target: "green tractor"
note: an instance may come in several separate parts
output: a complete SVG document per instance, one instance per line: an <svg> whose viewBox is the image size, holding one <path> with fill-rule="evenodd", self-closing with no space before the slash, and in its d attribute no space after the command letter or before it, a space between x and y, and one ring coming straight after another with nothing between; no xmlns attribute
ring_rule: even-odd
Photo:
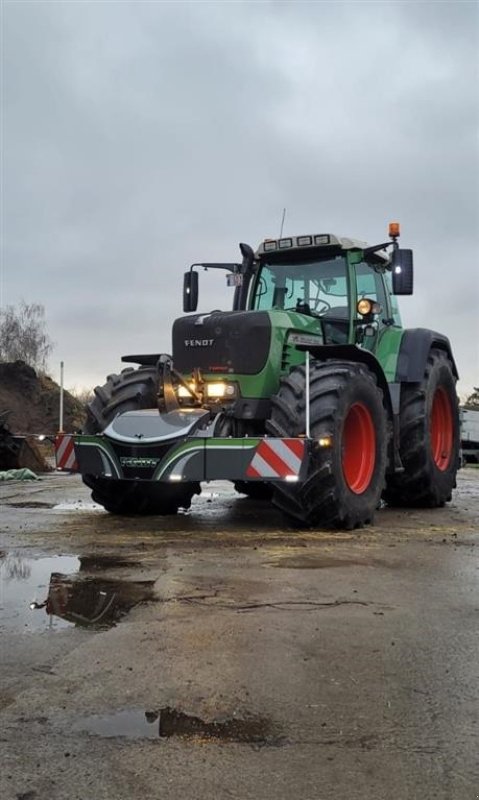
<svg viewBox="0 0 479 800"><path fill-rule="evenodd" d="M450 500L459 464L459 416L455 385L458 375L448 338L425 328L403 330L396 297L413 293L412 251L398 247L399 224L390 224L390 240L374 246L325 233L264 240L256 251L242 243L239 263L194 263L184 276L184 316L173 322L172 354L124 355L123 362L140 365L109 376L104 386L96 388L83 434L74 438L78 468L95 501L116 514L171 514L188 507L203 481L230 479L241 494L270 500L300 526L354 528L370 523L382 499L392 506L437 507ZM198 269L225 269L228 284L234 288L233 310L198 314Z"/></svg>

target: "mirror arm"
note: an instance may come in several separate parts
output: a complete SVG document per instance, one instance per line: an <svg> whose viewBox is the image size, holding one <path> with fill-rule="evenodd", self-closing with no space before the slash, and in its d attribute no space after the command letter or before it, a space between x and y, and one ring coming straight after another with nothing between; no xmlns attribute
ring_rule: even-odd
<svg viewBox="0 0 479 800"><path fill-rule="evenodd" d="M364 248L363 252L365 256L369 254L373 254L380 250L382 250L388 247L394 246L396 250L399 244L395 241L390 241L376 245Z"/></svg>
<svg viewBox="0 0 479 800"><path fill-rule="evenodd" d="M202 263L195 263L190 266L190 273L196 268L211 269L223 269L228 270L232 272L241 272L241 265L236 263L228 263L204 262Z"/></svg>

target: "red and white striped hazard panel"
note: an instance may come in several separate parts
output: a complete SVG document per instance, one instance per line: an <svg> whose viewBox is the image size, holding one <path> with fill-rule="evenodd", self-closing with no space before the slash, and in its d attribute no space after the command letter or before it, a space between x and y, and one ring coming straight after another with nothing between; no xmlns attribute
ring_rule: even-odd
<svg viewBox="0 0 479 800"><path fill-rule="evenodd" d="M299 439L265 439L257 447L253 458L246 471L246 476L252 478L278 478L299 477L299 475L305 452L305 442Z"/></svg>
<svg viewBox="0 0 479 800"><path fill-rule="evenodd" d="M74 436L70 434L57 434L55 441L55 456L57 469L68 471L78 471L78 466L75 455L74 444Z"/></svg>

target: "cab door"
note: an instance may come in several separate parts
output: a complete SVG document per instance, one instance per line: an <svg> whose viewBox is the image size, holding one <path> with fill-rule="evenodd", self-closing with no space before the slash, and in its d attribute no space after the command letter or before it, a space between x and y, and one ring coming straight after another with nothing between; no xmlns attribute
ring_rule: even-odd
<svg viewBox="0 0 479 800"><path fill-rule="evenodd" d="M367 350L375 352L381 337L388 325L389 311L387 301L387 295L384 283L384 277L381 271L367 262L361 261L356 266L356 304L355 315L356 343ZM380 310L370 318L366 319L357 311L357 304L359 300L366 298L378 304Z"/></svg>

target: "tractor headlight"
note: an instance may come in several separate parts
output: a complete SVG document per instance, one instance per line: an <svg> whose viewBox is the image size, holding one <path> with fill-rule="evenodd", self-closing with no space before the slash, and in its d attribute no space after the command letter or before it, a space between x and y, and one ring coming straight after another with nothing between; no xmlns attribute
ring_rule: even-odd
<svg viewBox="0 0 479 800"><path fill-rule="evenodd" d="M209 398L231 398L235 397L236 393L236 389L235 385L231 383L221 382L214 382L210 383L206 383L205 386L206 396Z"/></svg>
<svg viewBox="0 0 479 800"><path fill-rule="evenodd" d="M179 385L178 390L178 398L192 399L194 398L194 394L193 396L184 385ZM189 385L191 388L193 392L194 392L196 388L194 383L190 383Z"/></svg>
<svg viewBox="0 0 479 800"><path fill-rule="evenodd" d="M379 303L375 301L368 298L363 298L358 301L357 305L357 309L358 313L362 316L368 316L372 314L377 314L381 313L382 309Z"/></svg>

